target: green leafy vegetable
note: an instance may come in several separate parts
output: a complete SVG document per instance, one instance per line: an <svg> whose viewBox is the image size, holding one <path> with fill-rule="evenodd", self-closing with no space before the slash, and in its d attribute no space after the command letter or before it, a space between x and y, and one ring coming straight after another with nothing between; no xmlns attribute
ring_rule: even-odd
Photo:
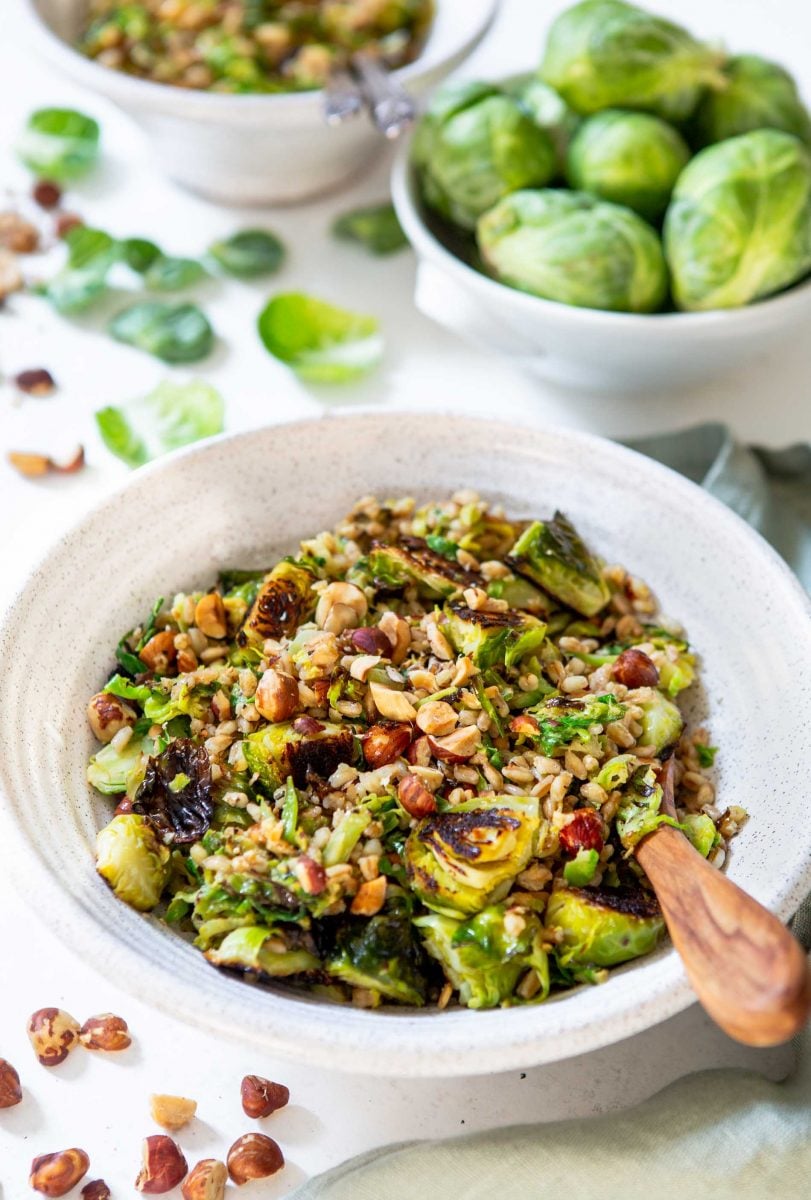
<svg viewBox="0 0 811 1200"><path fill-rule="evenodd" d="M160 841L152 827L142 816L132 813L117 816L97 834L96 853L96 868L118 897L136 909L147 911L155 907L168 880L170 852Z"/></svg>
<svg viewBox="0 0 811 1200"><path fill-rule="evenodd" d="M632 775L617 812L616 827L626 852L630 853L640 840L662 825L669 825L676 828L680 828L679 822L674 818L660 811L663 797L661 785L657 784L655 770L651 767L642 765Z"/></svg>
<svg viewBox="0 0 811 1200"><path fill-rule="evenodd" d="M546 927L559 931L562 940L556 952L560 966L573 970L575 979L590 979L589 968L611 966L648 953L654 949L664 931L665 925L655 897L643 890L559 888L550 897L545 918Z"/></svg>
<svg viewBox="0 0 811 1200"><path fill-rule="evenodd" d="M108 407L96 412L96 420L101 436L109 450L131 467L137 467L164 453L218 433L223 429L224 407L221 395L210 385L200 380L182 384L165 381L146 396L119 407Z"/></svg>
<svg viewBox="0 0 811 1200"><path fill-rule="evenodd" d="M336 978L357 987L367 988L394 1001L422 1006L426 997L426 983L423 973L423 957L421 948L415 937L410 919L405 912L377 914L369 920L350 922L338 933L336 949L326 964L327 971Z"/></svg>
<svg viewBox="0 0 811 1200"><path fill-rule="evenodd" d="M456 561L458 554L459 547L457 543L441 535L435 534L426 536L425 541L429 548L436 553L452 561Z"/></svg>
<svg viewBox="0 0 811 1200"><path fill-rule="evenodd" d="M162 251L154 242L143 238L127 238L120 243L122 260L133 270L140 274L145 273L152 265L158 259L162 256Z"/></svg>
<svg viewBox="0 0 811 1200"><path fill-rule="evenodd" d="M389 202L350 211L337 218L332 227L333 234L339 239L356 242L363 246L371 253L378 256L385 255L398 251L408 244L407 239L400 225L393 207Z"/></svg>
<svg viewBox="0 0 811 1200"><path fill-rule="evenodd" d="M269 231L258 229L239 231L228 238L215 242L209 249L209 253L220 267L228 273L239 278L248 279L269 275L278 271L284 261L285 249L279 238Z"/></svg>
<svg viewBox="0 0 811 1200"><path fill-rule="evenodd" d="M382 355L383 345L378 322L374 317L353 313L302 293L284 293L272 298L260 314L258 325L261 340L270 353L293 369L304 379L315 382L338 383L358 377L377 365Z"/></svg>
<svg viewBox="0 0 811 1200"><path fill-rule="evenodd" d="M199 360L207 356L212 349L214 338L213 330L203 312L193 304L172 305L154 301L146 301L133 304L118 313L109 324L108 330L115 339L146 351L169 363L185 363Z"/></svg>
<svg viewBox="0 0 811 1200"><path fill-rule="evenodd" d="M580 848L573 859L565 863L563 872L566 883L578 887L584 887L591 883L598 866L600 859L599 852L595 849Z"/></svg>
<svg viewBox="0 0 811 1200"><path fill-rule="evenodd" d="M538 707L531 710L539 726L538 739L545 755L552 755L555 750L568 745L576 739L588 739L591 727L595 725L605 726L621 719L625 712L625 707L611 693L598 696L591 696L581 701L567 696L550 696Z"/></svg>
<svg viewBox="0 0 811 1200"><path fill-rule="evenodd" d="M705 93L692 120L691 129L700 145L717 142L762 128L770 128L794 134L811 147L811 116L802 101L795 81L787 71L777 64L755 55L741 55L730 59L724 66L725 87Z"/></svg>
<svg viewBox="0 0 811 1200"><path fill-rule="evenodd" d="M599 562L591 553L569 519L558 510L551 520L534 522L522 533L509 552L507 560L516 571L529 578L558 600L586 616L593 616L608 604L610 594L602 575Z"/></svg>
<svg viewBox="0 0 811 1200"><path fill-rule="evenodd" d="M294 846L298 844L298 834L297 830L299 810L299 800L298 793L292 778L288 776L286 783L286 790L281 815L283 836L285 841Z"/></svg>
<svg viewBox="0 0 811 1200"><path fill-rule="evenodd" d="M87 226L78 226L68 233L65 239L68 250L67 263L57 275L42 287L42 292L60 313L69 314L83 311L106 291L108 274L119 255L118 243L106 232Z"/></svg>
<svg viewBox="0 0 811 1200"><path fill-rule="evenodd" d="M154 291L171 292L186 289L200 282L206 275L205 269L201 263L191 258L167 256L159 254L144 271L144 282L147 288Z"/></svg>
<svg viewBox="0 0 811 1200"><path fill-rule="evenodd" d="M717 747L710 746L700 743L696 743L695 748L699 762L702 768L709 768L713 766L718 749Z"/></svg>
<svg viewBox="0 0 811 1200"><path fill-rule="evenodd" d="M27 167L39 177L60 182L67 182L84 176L95 164L98 157L100 132L98 124L94 119L74 110L63 108L48 108L35 111L30 115L17 144L17 153Z"/></svg>

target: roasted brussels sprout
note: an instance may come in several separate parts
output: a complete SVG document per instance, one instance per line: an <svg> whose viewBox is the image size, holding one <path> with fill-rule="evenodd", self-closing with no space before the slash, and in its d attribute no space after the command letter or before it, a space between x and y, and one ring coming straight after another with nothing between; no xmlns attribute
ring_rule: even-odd
<svg viewBox="0 0 811 1200"><path fill-rule="evenodd" d="M673 296L678 307L689 311L739 307L790 286L811 271L811 152L793 135L774 130L759 130L712 145L699 152L682 173L676 185L664 225L665 250L671 271Z"/></svg>
<svg viewBox="0 0 811 1200"><path fill-rule="evenodd" d="M724 57L715 50L696 41L684 28L621 0L584 0L563 12L551 26L540 71L542 79L554 88L577 113L587 114L618 106L652 112L668 120L682 121L692 113L704 89L724 86L720 65Z"/></svg>
<svg viewBox="0 0 811 1200"><path fill-rule="evenodd" d="M422 596L431 599L440 599L480 583L479 577L456 562L436 552L422 538L404 537L396 544L386 544L374 542L368 556L368 569L375 585L384 589L398 589L415 582Z"/></svg>
<svg viewBox="0 0 811 1200"><path fill-rule="evenodd" d="M461 1003L472 1009L491 1008L506 1002L520 1003L523 997L516 993L516 987L531 971L534 976L531 988L527 987L527 998L537 1001L545 999L549 991L549 963L543 944L543 928L536 914L524 910L510 909L504 904L490 906L468 920L460 921L446 915L435 913L415 919L414 923L422 932L427 952L440 962L447 977L458 991Z"/></svg>
<svg viewBox="0 0 811 1200"><path fill-rule="evenodd" d="M162 844L152 826L138 813L115 816L97 835L96 850L96 869L110 886L117 897L139 911L147 911L155 907L168 880L170 867L170 851Z"/></svg>
<svg viewBox="0 0 811 1200"><path fill-rule="evenodd" d="M656 755L677 741L681 735L684 723L681 713L677 706L660 691L654 689L651 698L637 702L644 712L641 720L642 730L640 737L641 744L654 746Z"/></svg>
<svg viewBox="0 0 811 1200"><path fill-rule="evenodd" d="M570 145L567 157L567 179L572 186L611 202L631 208L650 221L655 222L664 214L678 176L690 157L688 146L677 130L658 117L649 114L612 109L598 113L583 121Z"/></svg>
<svg viewBox="0 0 811 1200"><path fill-rule="evenodd" d="M587 616L593 616L609 603L610 593L602 575L599 562L590 552L569 519L558 510L550 521L535 521L521 535L510 550L507 560L516 571L528 577L564 604Z"/></svg>
<svg viewBox="0 0 811 1200"><path fill-rule="evenodd" d="M546 625L531 615L513 611L497 612L470 609L463 601L450 601L445 608L441 628L457 652L470 657L481 670L502 664L510 667L540 647L545 635Z"/></svg>
<svg viewBox="0 0 811 1200"><path fill-rule="evenodd" d="M315 606L316 597L311 588L313 576L306 568L283 560L275 566L263 583L237 636L237 641L242 647L253 646L261 649L263 642L267 639L293 633L299 624L307 620Z"/></svg>
<svg viewBox="0 0 811 1200"><path fill-rule="evenodd" d="M520 85L513 93L532 118L534 122L548 133L555 147L557 166L560 171L563 167L569 144L578 126L580 118L554 89L543 82L537 77L533 77Z"/></svg>
<svg viewBox="0 0 811 1200"><path fill-rule="evenodd" d="M520 188L545 185L553 176L556 166L556 152L550 135L536 124L514 98L498 94L484 97L440 122L429 137L430 149L421 171L423 195L428 206L463 229L474 230L479 217L503 197Z"/></svg>
<svg viewBox="0 0 811 1200"><path fill-rule="evenodd" d="M811 147L811 116L801 99L794 79L782 66L755 55L741 55L729 59L724 68L725 88L705 93L693 117L691 128L699 145L707 145L759 129L768 128L794 134Z"/></svg>
<svg viewBox="0 0 811 1200"><path fill-rule="evenodd" d="M652 767L642 764L632 773L617 812L616 827L623 846L629 855L639 841L664 824L678 826L676 819L662 810L663 790Z"/></svg>
<svg viewBox="0 0 811 1200"><path fill-rule="evenodd" d="M233 930L225 937L218 948L206 951L205 958L215 966L272 978L283 977L320 969L320 961L303 942L298 930L282 926L274 928L254 925ZM293 939L303 944L298 945L288 944L288 939Z"/></svg>
<svg viewBox="0 0 811 1200"><path fill-rule="evenodd" d="M630 209L598 200L582 192L548 189L535 191L515 191L486 213L477 224L477 242L485 266L499 281L539 297L572 306L628 312L654 312L661 308L667 292L667 274L660 240L655 230Z"/></svg>
<svg viewBox="0 0 811 1200"><path fill-rule="evenodd" d="M474 913L503 897L515 877L525 868L537 845L541 825L537 798L510 796L464 803L446 812L432 815L419 823L406 841L405 856L411 888L428 908L453 915Z"/></svg>
<svg viewBox="0 0 811 1200"><path fill-rule="evenodd" d="M208 830L214 811L210 762L205 746L197 746L191 739L179 738L170 743L162 755L149 759L144 778L133 801L133 811L145 816L165 841L180 844L197 842Z"/></svg>
<svg viewBox="0 0 811 1200"><path fill-rule="evenodd" d="M639 889L596 889L560 888L550 895L545 917L545 927L561 932L563 940L557 951L557 959L561 966L572 971L575 977L588 979L593 968L612 966L646 954L654 949L664 930L664 921L654 895Z"/></svg>
<svg viewBox="0 0 811 1200"><path fill-rule="evenodd" d="M143 774L146 759L143 750L143 738L133 736L123 749L118 749L111 743L106 745L91 758L88 766L87 775L88 782L100 792L106 795L115 795L125 793Z"/></svg>
<svg viewBox="0 0 811 1200"><path fill-rule="evenodd" d="M621 719L626 709L611 692L598 696L590 696L583 700L566 695L556 694L547 697L540 705L528 710L538 726L537 735L527 734L531 737L537 737L544 754L551 755L558 748L569 745L576 740L587 741L593 726L605 726Z"/></svg>
<svg viewBox="0 0 811 1200"><path fill-rule="evenodd" d="M355 987L367 988L393 1001L415 1005L425 1004L427 986L424 974L424 958L409 917L405 912L381 913L368 920L349 922L337 935L335 951L324 964L330 975Z"/></svg>
<svg viewBox="0 0 811 1200"><path fill-rule="evenodd" d="M682 819L681 828L694 846L702 856L706 858L720 841L720 836L711 818L703 813L689 813Z"/></svg>
<svg viewBox="0 0 811 1200"><path fill-rule="evenodd" d="M310 732L296 729L296 722L280 722L265 727L245 737L242 743L243 751L249 769L257 775L262 785L271 791L280 786L288 776L292 776L295 786L302 788L309 784L311 776L326 778L331 775L340 762L349 762L355 753L352 734L349 728L325 723L318 729Z"/></svg>

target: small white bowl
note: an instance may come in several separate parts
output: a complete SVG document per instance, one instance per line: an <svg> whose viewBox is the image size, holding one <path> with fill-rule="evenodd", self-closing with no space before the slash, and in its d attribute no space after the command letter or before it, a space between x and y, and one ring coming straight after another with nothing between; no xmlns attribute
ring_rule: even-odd
<svg viewBox="0 0 811 1200"><path fill-rule="evenodd" d="M666 613L683 620L702 663L702 682L687 694L693 721L707 721L717 753L717 804L742 804L752 817L734 842L727 869L731 878L784 919L811 887L811 830L807 803L808 713L811 703L811 605L795 577L761 538L719 502L660 464L600 438L434 414L393 412L325 418L214 439L140 470L61 541L37 569L0 628L0 712L4 721L0 767L0 838L4 868L55 936L110 979L148 1002L217 1036L241 1037L259 1051L336 1069L388 1076L462 1075L513 1069L574 1056L632 1035L684 1009L693 998L678 957L670 945L613 973L601 987L582 987L542 1005L485 1011L358 1010L274 989L262 990L218 972L173 931L118 901L93 870L95 832L109 820L112 805L86 784L87 761L95 746L85 718L86 700L105 682L121 632L135 625L157 596L207 584L222 566L266 566L306 536L335 524L361 493L429 499L471 486L520 517L539 516L560 506L607 559L624 563L654 588Z"/></svg>
<svg viewBox="0 0 811 1200"><path fill-rule="evenodd" d="M798 336L811 324L811 278L781 294L743 308L694 313L674 312L640 315L574 307L532 296L497 281L469 266L444 246L427 224L408 142L399 151L392 173L392 195L398 218L418 257L415 302L423 313L480 347L502 354L539 376L571 387L610 393L637 393L692 384L737 368L792 336Z"/></svg>
<svg viewBox="0 0 811 1200"><path fill-rule="evenodd" d="M34 42L49 61L83 85L108 97L136 120L151 138L160 167L173 180L215 201L232 204L289 203L329 191L348 181L372 161L383 140L365 113L337 127L327 127L322 116L323 92L317 91L273 95L257 94L232 95L187 89L139 79L98 64L75 49L87 0L22 0ZM392 75L414 95L439 82L473 50L490 27L499 0L439 0L434 24L421 56Z"/></svg>

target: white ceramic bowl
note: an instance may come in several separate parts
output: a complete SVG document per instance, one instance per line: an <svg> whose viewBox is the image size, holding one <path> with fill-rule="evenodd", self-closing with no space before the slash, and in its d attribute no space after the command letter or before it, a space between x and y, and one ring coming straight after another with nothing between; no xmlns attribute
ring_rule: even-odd
<svg viewBox="0 0 811 1200"><path fill-rule="evenodd" d="M85 720L86 700L108 676L114 644L147 610L156 595L207 584L220 566L266 565L305 535L332 525L360 494L435 496L472 485L520 516L539 515L560 504L601 552L642 574L656 590L665 611L684 620L703 663L704 688L691 697L696 717L707 718L718 752L718 803L740 803L752 813L731 854L729 875L784 919L811 887L811 825L807 818L807 714L811 705L811 625L808 599L779 557L736 516L684 478L626 449L594 437L434 415L393 413L328 418L218 438L141 470L62 541L35 572L0 629L0 712L3 718L3 751L0 757L0 840L7 869L55 936L106 975L142 998L214 1034L239 1035L264 1050L339 1069L391 1075L451 1075L510 1069L572 1056L626 1037L685 1008L692 998L679 959L670 947L614 973L601 988L584 987L539 1006L480 1012L363 1011L254 987L217 972L179 936L117 901L93 869L94 832L109 819L110 805L85 783L86 761L95 746Z"/></svg>
<svg viewBox="0 0 811 1200"><path fill-rule="evenodd" d="M83 85L108 97L134 118L150 136L160 168L174 180L214 200L230 204L288 203L323 193L348 181L373 160L384 141L365 114L334 129L324 125L321 91L271 95L229 95L190 90L142 80L97 64L74 49L88 0L21 0L35 44L52 63ZM422 55L393 76L415 95L441 80L470 53L488 30L499 0L439 0L436 18Z"/></svg>
<svg viewBox="0 0 811 1200"><path fill-rule="evenodd" d="M392 196L399 220L418 257L415 300L420 311L477 345L501 353L539 376L572 387L612 393L637 393L689 385L736 368L774 348L783 339L802 336L811 321L811 279L779 295L740 309L697 313L625 314L569 306L535 297L507 286L475 270L449 251L426 224L415 173L409 162L409 144L403 144L392 173Z"/></svg>

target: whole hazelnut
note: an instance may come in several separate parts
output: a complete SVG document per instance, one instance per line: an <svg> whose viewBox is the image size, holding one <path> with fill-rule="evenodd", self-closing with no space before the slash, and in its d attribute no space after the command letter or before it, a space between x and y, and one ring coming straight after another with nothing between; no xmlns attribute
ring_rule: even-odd
<svg viewBox="0 0 811 1200"><path fill-rule="evenodd" d="M128 1048L131 1044L127 1022L122 1018L110 1013L105 1013L88 1018L82 1026L79 1035L80 1042L88 1050L115 1052Z"/></svg>
<svg viewBox="0 0 811 1200"><path fill-rule="evenodd" d="M253 1180L267 1178L279 1171L284 1165L284 1159L281 1149L274 1140L261 1133L248 1133L237 1139L227 1153L227 1166L229 1174L234 1183L240 1186Z"/></svg>
<svg viewBox="0 0 811 1200"><path fill-rule="evenodd" d="M264 1118L288 1104L290 1095L289 1089L285 1086L256 1075L248 1075L243 1078L241 1085L241 1095L243 1111L251 1118Z"/></svg>
<svg viewBox="0 0 811 1200"><path fill-rule="evenodd" d="M150 1099L150 1109L153 1120L167 1130L176 1131L188 1124L195 1116L197 1108L197 1102L188 1098L163 1094L153 1094Z"/></svg>
<svg viewBox="0 0 811 1200"><path fill-rule="evenodd" d="M278 722L290 719L299 707L298 683L294 677L271 666L261 675L254 697L254 702L258 712L270 722Z"/></svg>
<svg viewBox="0 0 811 1200"><path fill-rule="evenodd" d="M223 1200L228 1176L227 1169L224 1163L215 1159L205 1159L198 1162L183 1182L181 1189L183 1200Z"/></svg>
<svg viewBox="0 0 811 1200"><path fill-rule="evenodd" d="M72 1190L87 1172L89 1165L88 1155L82 1149L73 1148L36 1157L32 1163L29 1184L35 1190L48 1197L62 1197Z"/></svg>
<svg viewBox="0 0 811 1200"><path fill-rule="evenodd" d="M436 811L436 800L416 775L408 773L398 782L398 798L402 806L410 816L419 819L427 816Z"/></svg>
<svg viewBox="0 0 811 1200"><path fill-rule="evenodd" d="M22 1101L22 1091L18 1073L10 1063L4 1059L0 1059L0 1109L13 1107Z"/></svg>
<svg viewBox="0 0 811 1200"><path fill-rule="evenodd" d="M186 1160L177 1144L168 1135L151 1135L144 1139L142 1147L142 1165L135 1182L135 1188L142 1193L150 1195L162 1194L177 1186L186 1176L188 1169Z"/></svg>
<svg viewBox="0 0 811 1200"><path fill-rule="evenodd" d="M55 1008L43 1008L34 1013L29 1019L27 1029L29 1039L40 1063L45 1066L51 1067L59 1064L65 1060L70 1052L78 1043L80 1027L77 1021L65 1011Z"/></svg>
<svg viewBox="0 0 811 1200"><path fill-rule="evenodd" d="M82 1189L80 1194L83 1200L110 1200L111 1194L110 1188L103 1179L97 1179L86 1184Z"/></svg>

